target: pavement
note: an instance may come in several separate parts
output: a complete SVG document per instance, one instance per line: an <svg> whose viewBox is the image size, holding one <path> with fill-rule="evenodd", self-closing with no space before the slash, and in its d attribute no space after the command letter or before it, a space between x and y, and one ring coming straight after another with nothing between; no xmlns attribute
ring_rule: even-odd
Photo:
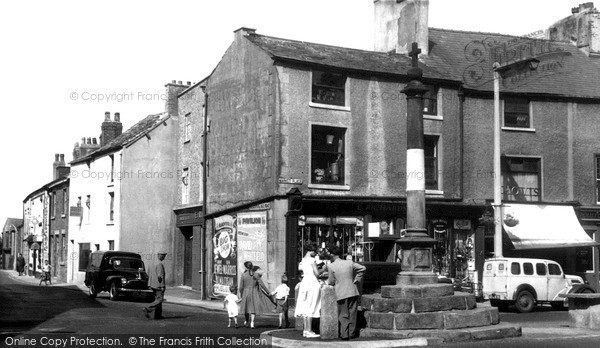
<svg viewBox="0 0 600 348"><path fill-rule="evenodd" d="M261 337L268 336L274 347L284 347L288 348L299 347L354 347L358 345L365 347L396 347L441 345L440 339L424 337L413 337L401 339L361 338L348 341L334 340L328 341L317 338L304 338L301 331L290 328L289 329L273 330L263 332ZM173 304L196 307L211 311L225 312L222 300L200 300L200 291L184 286L166 287L165 300L168 304ZM560 340L571 337L597 337L600 342L600 331L595 331L566 327L557 329L556 327L533 327L522 326L522 338L544 341L551 341L555 338ZM29 284L38 285L40 279L29 276L20 276L14 271L0 270L0 272L4 272L17 281ZM87 294L88 288L83 284L75 284L63 283L54 281L50 286L67 287L75 287ZM490 307L489 302L477 302L477 307ZM492 326L500 329L511 323L502 323ZM293 316L294 309L290 307L289 316ZM277 317L276 313L266 315ZM290 317L293 326L293 317Z"/></svg>

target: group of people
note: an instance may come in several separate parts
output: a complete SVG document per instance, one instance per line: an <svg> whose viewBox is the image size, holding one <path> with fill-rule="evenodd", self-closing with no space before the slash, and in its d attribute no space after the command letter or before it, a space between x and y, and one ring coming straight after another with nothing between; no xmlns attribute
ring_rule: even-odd
<svg viewBox="0 0 600 348"><path fill-rule="evenodd" d="M51 266L47 260L45 260L41 270L40 280L39 285L41 286L42 282L45 282L45 285L52 284L51 277ZM23 275L25 271L25 267L26 263L25 259L22 254L23 253L18 253L16 261L16 270L19 276Z"/></svg>
<svg viewBox="0 0 600 348"><path fill-rule="evenodd" d="M244 313L244 326L255 329L255 318L257 314L275 312L279 313L279 328L289 327L288 308L289 287L287 285L287 275L282 275L281 284L271 293L262 280L263 270L253 265L251 261L245 261L244 266L245 270L241 277L239 293L240 297L237 296L238 288L235 286L230 287L230 293L225 297L224 306L228 311L229 323L228 327L232 327L232 321L235 328L238 328L237 317L240 312Z"/></svg>
<svg viewBox="0 0 600 348"><path fill-rule="evenodd" d="M303 317L303 336L308 338L319 337L312 329L312 318L319 318L321 307L321 284L318 278L323 272L327 272L327 283L334 286L337 302L339 329L339 336L343 341L358 337L357 325L358 303L360 294L358 290L357 285L362 279L365 270L364 266L347 259L342 259L342 249L337 246L330 248L331 262L325 267L319 268L317 264L317 247L313 244L306 244L307 253L298 266L303 273L303 278L300 284L296 302L295 317Z"/></svg>

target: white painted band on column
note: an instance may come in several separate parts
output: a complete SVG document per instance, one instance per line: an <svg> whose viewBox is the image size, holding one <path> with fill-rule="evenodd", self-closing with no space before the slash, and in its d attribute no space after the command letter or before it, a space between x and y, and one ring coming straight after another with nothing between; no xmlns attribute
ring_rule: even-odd
<svg viewBox="0 0 600 348"><path fill-rule="evenodd" d="M424 149L408 149L407 154L406 167L407 171L406 176L407 174L406 190L409 191L419 191L417 190L425 191Z"/></svg>

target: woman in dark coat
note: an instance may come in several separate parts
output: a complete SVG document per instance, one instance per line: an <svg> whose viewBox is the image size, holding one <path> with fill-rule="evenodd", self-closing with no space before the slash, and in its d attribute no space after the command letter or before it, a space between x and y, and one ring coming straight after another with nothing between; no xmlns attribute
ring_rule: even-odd
<svg viewBox="0 0 600 348"><path fill-rule="evenodd" d="M249 261L245 261L244 266L246 269L242 275L239 288L241 300L240 305L240 312L244 313L245 317L244 325L246 326L250 325L250 328L255 328L254 323L255 315L257 314L269 312L275 308L273 304L261 290L261 286L265 287L260 278L255 275L253 264ZM268 289L263 289L268 293L269 293ZM272 309L268 304L269 302L272 306Z"/></svg>
<svg viewBox="0 0 600 348"><path fill-rule="evenodd" d="M25 261L25 260L21 253L19 253L16 262L16 269L19 275L20 277L24 271Z"/></svg>

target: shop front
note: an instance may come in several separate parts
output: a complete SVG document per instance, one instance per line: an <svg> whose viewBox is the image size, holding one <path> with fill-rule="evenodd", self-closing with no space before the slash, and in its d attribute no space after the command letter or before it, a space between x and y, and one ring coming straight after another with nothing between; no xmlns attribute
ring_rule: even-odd
<svg viewBox="0 0 600 348"><path fill-rule="evenodd" d="M203 222L202 215L202 205L175 210L176 218L176 226L180 233L176 233L174 238L175 258L175 282L196 289L202 288L201 279L201 275L197 272L200 270L201 250L202 226Z"/></svg>
<svg viewBox="0 0 600 348"><path fill-rule="evenodd" d="M403 236L406 226L406 200L380 200L369 197L358 197L353 199L333 197L310 197L298 195L290 198L286 222L288 251L286 255L286 271L292 287L299 281L298 264L306 252L305 246L309 243L316 243L321 249L335 245L341 247L346 257L362 263L399 263L401 254L398 240ZM482 277L476 270L482 270L484 259L484 230L478 226L478 221L486 207L467 205L457 202L428 202L426 209L428 234L437 241L434 247L434 267L439 276L476 281Z"/></svg>

